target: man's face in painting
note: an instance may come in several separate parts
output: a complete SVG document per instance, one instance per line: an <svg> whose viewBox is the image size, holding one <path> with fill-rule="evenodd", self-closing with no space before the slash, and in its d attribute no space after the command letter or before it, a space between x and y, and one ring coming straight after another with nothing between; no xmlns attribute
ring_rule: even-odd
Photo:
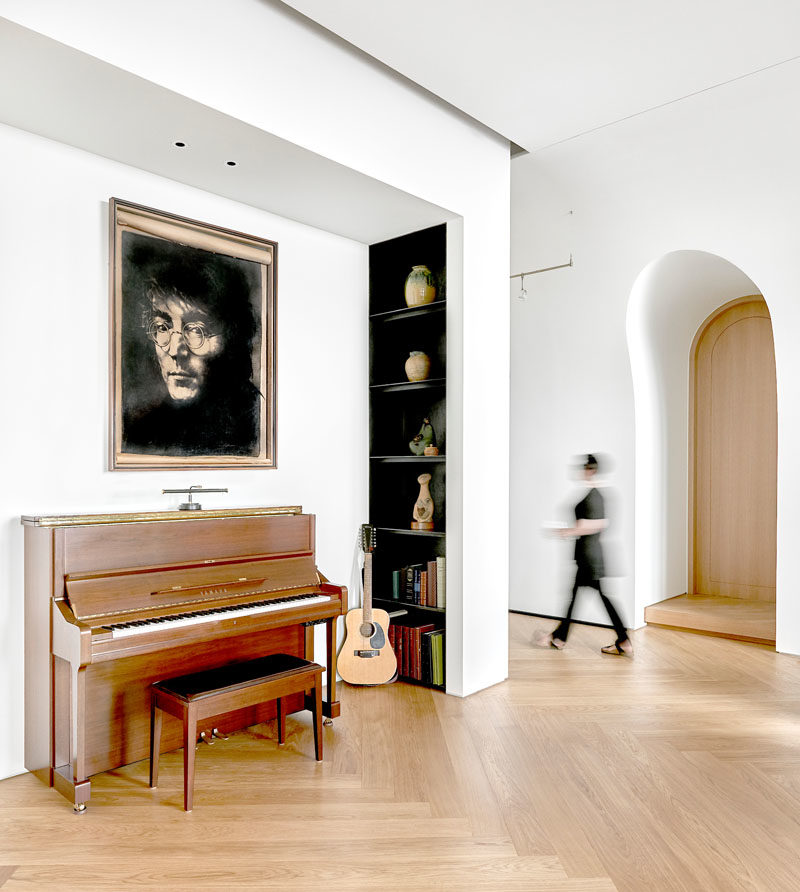
<svg viewBox="0 0 800 892"><path fill-rule="evenodd" d="M180 405L187 405L202 395L207 378L209 361L221 353L224 348L224 339L218 331L219 327L217 321L188 299L176 296L154 298L152 305L152 319L147 331L153 343L161 374L171 399Z"/></svg>

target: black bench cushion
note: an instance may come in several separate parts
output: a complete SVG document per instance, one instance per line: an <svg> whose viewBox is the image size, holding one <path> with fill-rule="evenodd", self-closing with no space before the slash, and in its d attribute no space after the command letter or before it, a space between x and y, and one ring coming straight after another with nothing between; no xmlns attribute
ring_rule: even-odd
<svg viewBox="0 0 800 892"><path fill-rule="evenodd" d="M294 673L304 670L314 669L321 670L321 666L297 656L279 653L243 662L230 664L157 682L152 686L185 700L191 700L217 693L222 690L228 690L245 687L265 681L274 676Z"/></svg>

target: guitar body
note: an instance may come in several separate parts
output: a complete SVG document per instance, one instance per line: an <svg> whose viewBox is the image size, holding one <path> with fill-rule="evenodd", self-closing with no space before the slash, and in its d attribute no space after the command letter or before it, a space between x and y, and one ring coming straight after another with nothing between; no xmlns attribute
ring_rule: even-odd
<svg viewBox="0 0 800 892"><path fill-rule="evenodd" d="M345 618L345 639L337 660L337 668L344 682L355 685L378 685L387 683L395 677L397 671L396 658L388 639L389 617L386 611L379 609L372 610L371 622L365 625L362 608L355 608L350 610Z"/></svg>
<svg viewBox="0 0 800 892"><path fill-rule="evenodd" d="M361 543L364 554L364 590L363 607L351 609L345 619L345 638L338 657L337 668L343 680L351 685L381 685L393 680L397 673L396 655L388 640L390 620L387 611L379 609L372 610L372 553L375 546L376 530L371 525L365 524L361 528Z"/></svg>

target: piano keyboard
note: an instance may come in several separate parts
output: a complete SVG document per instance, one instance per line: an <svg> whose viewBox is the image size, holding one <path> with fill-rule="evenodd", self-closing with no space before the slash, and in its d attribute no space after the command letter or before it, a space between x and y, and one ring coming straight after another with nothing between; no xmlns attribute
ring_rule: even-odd
<svg viewBox="0 0 800 892"><path fill-rule="evenodd" d="M121 638L168 628L173 629L223 619L234 618L290 609L297 606L305 606L318 603L326 603L332 600L332 596L307 594L272 599L241 605L233 605L221 608L216 608L164 617L109 625L102 627L111 631L113 638Z"/></svg>

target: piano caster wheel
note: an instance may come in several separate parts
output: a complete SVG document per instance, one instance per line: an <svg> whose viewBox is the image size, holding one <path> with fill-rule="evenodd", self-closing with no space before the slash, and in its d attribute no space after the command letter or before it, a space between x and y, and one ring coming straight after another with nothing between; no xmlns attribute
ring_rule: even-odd
<svg viewBox="0 0 800 892"><path fill-rule="evenodd" d="M216 727L212 731L212 737L220 740L227 741L229 738L223 734Z"/></svg>
<svg viewBox="0 0 800 892"><path fill-rule="evenodd" d="M86 811L86 807L85 803L78 803L73 806L73 812L76 814L82 814Z"/></svg>
<svg viewBox="0 0 800 892"><path fill-rule="evenodd" d="M333 724L333 720L330 718L326 718L322 721L324 726L328 726Z"/></svg>

